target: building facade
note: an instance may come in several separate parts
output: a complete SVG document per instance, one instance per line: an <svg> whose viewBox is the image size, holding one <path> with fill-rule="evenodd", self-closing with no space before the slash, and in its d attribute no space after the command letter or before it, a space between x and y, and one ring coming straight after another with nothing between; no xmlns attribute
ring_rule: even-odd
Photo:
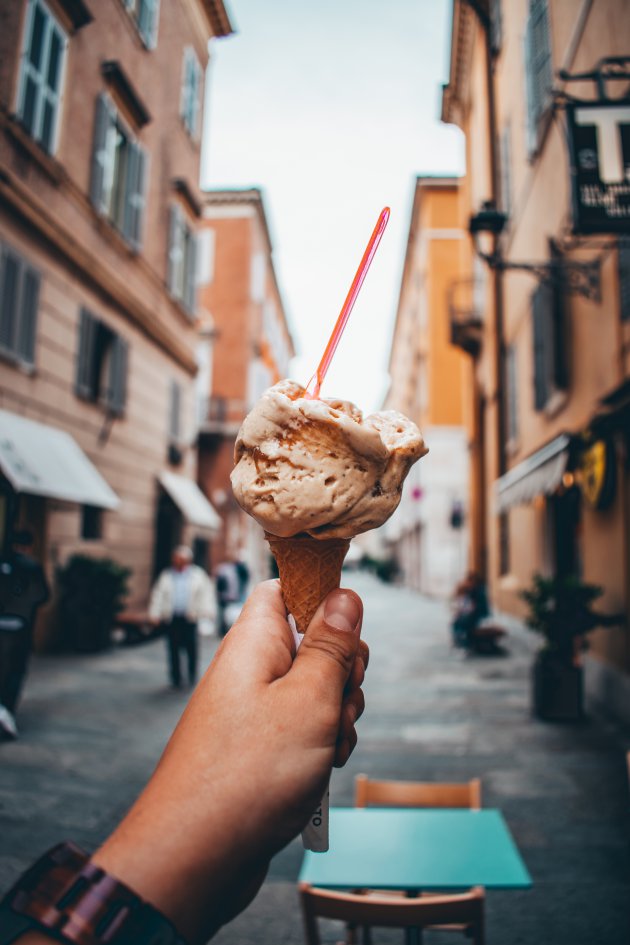
<svg viewBox="0 0 630 945"><path fill-rule="evenodd" d="M622 0L521 0L511 3L454 1L449 82L443 96L443 120L459 125L466 137L463 224L471 228L477 261L485 256L488 287L484 302L463 306L457 314L458 343L467 348L475 371L469 393L475 404L471 434L473 444L473 559L486 572L495 606L519 614L524 610L518 592L529 585L533 573L579 577L604 588L601 610L628 613L630 515L628 459L630 344L629 285L630 186L626 177L630 159L630 72L628 54L628 4ZM627 625L594 632L585 668L588 690L620 714L630 718L630 639Z"/></svg>
<svg viewBox="0 0 630 945"><path fill-rule="evenodd" d="M152 575L167 559L173 543L215 529L218 520L196 486L194 379L197 369L196 233L202 220L199 180L204 81L210 38L230 35L231 26L221 0L84 0L23 0L0 4L0 257L0 487L4 504L17 510L17 524L34 530L35 551L52 579L55 567L77 552L110 557L132 569L130 606L146 601ZM47 457L44 444L60 455ZM11 534L4 528L5 551Z"/></svg>
<svg viewBox="0 0 630 945"><path fill-rule="evenodd" d="M236 434L246 414L266 389L288 374L289 361L295 352L273 261L273 249L262 194L256 188L245 190L220 190L206 192L204 199L202 244L205 269L201 278L200 300L206 332L213 336L210 364L201 373L199 388L199 484L221 516L223 523L222 532L212 546L212 561L214 568L223 561L240 558L247 563L254 581L269 577L269 552L260 527L240 509L233 498L230 482Z"/></svg>
<svg viewBox="0 0 630 945"><path fill-rule="evenodd" d="M397 409L414 420L422 431L430 451L427 457L413 467L405 484L400 507L383 529L406 584L430 595L449 596L463 576L467 565L468 525L468 449L465 419L464 389L470 369L465 355L451 344L449 317L449 290L461 270L467 249L466 231L461 228L460 185L458 179L418 177L416 183L389 366L391 384L385 404L386 409Z"/></svg>

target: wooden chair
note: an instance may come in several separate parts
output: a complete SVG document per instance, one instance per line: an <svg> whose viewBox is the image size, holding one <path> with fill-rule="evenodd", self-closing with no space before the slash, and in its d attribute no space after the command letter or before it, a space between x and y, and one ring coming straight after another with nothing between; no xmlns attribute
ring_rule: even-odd
<svg viewBox="0 0 630 945"><path fill-rule="evenodd" d="M300 883L299 890L305 930L306 945L321 945L317 920L321 918L337 920L345 923L350 928L363 927L363 945L370 945L370 930L374 927L389 927L420 931L429 927L451 928L469 935L473 945L484 945L484 894L482 889L476 887L463 894L429 896L416 899L399 897L393 898L368 897L346 893L341 893L312 887L305 883Z"/></svg>
<svg viewBox="0 0 630 945"><path fill-rule="evenodd" d="M446 783L390 781L371 780L366 775L360 774L355 777L355 807L380 806L401 807L458 808L469 808L478 811L481 807L481 781L477 778L465 783Z"/></svg>

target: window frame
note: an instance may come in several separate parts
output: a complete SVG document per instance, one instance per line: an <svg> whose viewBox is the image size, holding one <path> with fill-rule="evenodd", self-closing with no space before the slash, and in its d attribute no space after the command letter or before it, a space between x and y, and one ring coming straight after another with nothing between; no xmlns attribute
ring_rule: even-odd
<svg viewBox="0 0 630 945"><path fill-rule="evenodd" d="M167 289L172 299L179 303L191 320L196 318L197 302L197 231L191 224L190 220L179 202L175 201L170 204L167 255Z"/></svg>
<svg viewBox="0 0 630 945"><path fill-rule="evenodd" d="M152 50L156 49L158 36L160 13L160 0L123 0L125 8L133 22L144 45L147 49ZM143 14L148 8L150 11L151 19L148 24L142 22Z"/></svg>
<svg viewBox="0 0 630 945"><path fill-rule="evenodd" d="M104 90L96 98L92 148L92 166L90 186L90 199L97 213L112 225L134 251L138 252L142 249L144 224L148 187L148 154L108 93ZM122 176L117 170L120 150L118 140L121 136L126 143L124 169Z"/></svg>
<svg viewBox="0 0 630 945"><path fill-rule="evenodd" d="M15 106L16 117L30 138L38 144L46 154L54 156L58 149L68 53L68 35L49 7L45 0L28 0L23 32ZM45 18L42 39L41 66L38 71L32 63L30 58L33 24L36 9L40 10ZM50 66L51 42L51 32L56 32L60 40L60 48L58 70L58 88L53 91L46 78ZM24 118L25 104L29 80L33 82L36 89L32 129L27 128ZM49 147L43 142L44 101L51 105L53 115Z"/></svg>
<svg viewBox="0 0 630 945"><path fill-rule="evenodd" d="M190 138L196 142L200 140L201 124L200 120L201 108L201 94L204 72L198 57L194 49L190 44L184 47L183 56L182 82L180 98L180 117Z"/></svg>
<svg viewBox="0 0 630 945"><path fill-rule="evenodd" d="M105 321L84 307L80 307L77 337L75 378L75 393L78 398L103 409L109 416L122 417L126 410L129 369L128 365L129 343ZM104 341L103 335L110 336Z"/></svg>
<svg viewBox="0 0 630 945"><path fill-rule="evenodd" d="M554 79L553 62L553 49L551 29L549 0L528 0L528 8L523 46L526 105L525 111L527 148L530 159L534 158L540 149L543 132L543 119L548 113L553 102L552 93ZM535 48L534 41L537 31L543 22L547 44L547 49Z"/></svg>

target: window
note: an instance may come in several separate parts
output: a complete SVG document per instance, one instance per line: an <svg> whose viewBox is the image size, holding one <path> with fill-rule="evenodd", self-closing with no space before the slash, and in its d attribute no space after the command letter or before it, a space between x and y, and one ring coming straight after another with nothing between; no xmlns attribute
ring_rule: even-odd
<svg viewBox="0 0 630 945"><path fill-rule="evenodd" d="M131 15L146 46L151 49L155 48L157 44L157 36L159 16L159 0L125 0L125 5Z"/></svg>
<svg viewBox="0 0 630 945"><path fill-rule="evenodd" d="M194 316L196 308L196 297L197 245L195 233L187 221L183 210L179 204L172 204L170 212L168 264L167 284L169 292L173 298L181 303L190 316Z"/></svg>
<svg viewBox="0 0 630 945"><path fill-rule="evenodd" d="M501 50L503 29L502 18L502 11L501 6L502 0L490 0L489 8L490 22L490 44L492 53L496 55Z"/></svg>
<svg viewBox="0 0 630 945"><path fill-rule="evenodd" d="M518 438L518 386L517 365L516 348L514 344L507 346L506 355L506 376L507 398L507 409L506 413L507 431L506 429L508 443L514 443Z"/></svg>
<svg viewBox="0 0 630 945"><path fill-rule="evenodd" d="M630 321L630 238L620 238L618 248L618 270L620 302L620 313L622 321Z"/></svg>
<svg viewBox="0 0 630 945"><path fill-rule="evenodd" d="M180 113L187 131L193 139L198 139L200 130L199 125L200 102L202 71L200 64L192 47L186 47L184 51L183 66L183 75L180 104Z"/></svg>
<svg viewBox="0 0 630 945"><path fill-rule="evenodd" d="M67 47L67 37L42 0L29 0L26 18L20 70L17 115L26 130L48 153L53 154L56 150L64 67Z"/></svg>
<svg viewBox="0 0 630 945"><path fill-rule="evenodd" d="M170 390L169 430L168 431L170 443L179 443L181 440L181 401L182 389L179 383L172 380Z"/></svg>
<svg viewBox="0 0 630 945"><path fill-rule="evenodd" d="M548 0L529 0L529 14L526 27L525 46L525 61L527 104L528 146L530 152L535 152L538 145L539 122L551 101L551 91L553 83L553 74L549 23Z"/></svg>
<svg viewBox="0 0 630 945"><path fill-rule="evenodd" d="M28 365L34 364L37 313L39 296L40 276L17 254L7 247L0 246L0 351L16 362Z"/></svg>
<svg viewBox="0 0 630 945"><path fill-rule="evenodd" d="M144 206L146 154L120 119L116 108L109 96L102 94L97 98L92 165L91 200L96 210L112 222L131 246L136 250L140 248Z"/></svg>
<svg viewBox="0 0 630 945"><path fill-rule="evenodd" d="M507 123L500 137L499 146L500 176L500 187L501 209L509 219L512 211L512 180L511 157L511 136L510 125Z"/></svg>
<svg viewBox="0 0 630 945"><path fill-rule="evenodd" d="M81 507L81 538L84 540L98 540L103 538L103 509L93 506L85 505Z"/></svg>
<svg viewBox="0 0 630 945"><path fill-rule="evenodd" d="M534 360L534 410L541 411L545 409L554 394L568 387L568 364L563 294L561 285L552 286L542 281L531 297L532 313Z"/></svg>
<svg viewBox="0 0 630 945"><path fill-rule="evenodd" d="M499 516L498 526L499 530L499 571L500 575L505 575L509 573L511 565L510 556L510 540L509 517L507 513L501 513Z"/></svg>
<svg viewBox="0 0 630 945"><path fill-rule="evenodd" d="M83 308L80 315L75 393L82 399L102 405L111 414L119 416L124 413L126 401L128 351L128 343L113 331L108 325L95 317Z"/></svg>

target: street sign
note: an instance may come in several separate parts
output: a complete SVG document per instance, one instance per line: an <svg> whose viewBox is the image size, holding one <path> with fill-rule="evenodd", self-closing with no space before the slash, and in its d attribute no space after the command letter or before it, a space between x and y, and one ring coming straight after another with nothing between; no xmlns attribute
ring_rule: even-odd
<svg viewBox="0 0 630 945"><path fill-rule="evenodd" d="M567 114L572 176L573 226L575 233L630 233L630 99L610 102L591 102L567 105Z"/></svg>

